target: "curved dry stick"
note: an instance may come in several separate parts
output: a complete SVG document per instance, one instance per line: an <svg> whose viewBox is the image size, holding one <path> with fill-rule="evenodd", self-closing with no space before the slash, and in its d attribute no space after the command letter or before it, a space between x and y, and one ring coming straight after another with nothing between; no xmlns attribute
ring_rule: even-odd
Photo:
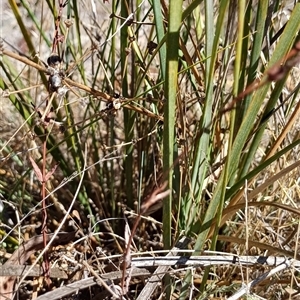
<svg viewBox="0 0 300 300"><path fill-rule="evenodd" d="M97 284L100 284L95 277L90 277L88 278L82 279L73 283L60 287L52 291L50 291L38 297L36 300L53 300L60 299L65 296L69 295L79 290L85 289L85 288L93 286ZM99 276L109 284L113 281L117 281L121 280L122 276L122 271L116 271L105 274ZM133 268L131 275L133 277L147 277L151 275L150 271L146 269L138 268Z"/></svg>

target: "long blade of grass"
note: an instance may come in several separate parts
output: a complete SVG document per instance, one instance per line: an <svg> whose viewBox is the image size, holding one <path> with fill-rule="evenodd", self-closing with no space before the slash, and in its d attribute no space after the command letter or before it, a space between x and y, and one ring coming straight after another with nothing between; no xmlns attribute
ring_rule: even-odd
<svg viewBox="0 0 300 300"><path fill-rule="evenodd" d="M168 187L172 192L173 184L172 185L173 178L173 170L172 172L174 161L173 156L174 148L174 136L175 116L175 112L177 92L178 63L179 47L179 34L182 17L182 0L175 0L170 2L169 13L168 33L167 38L166 69L167 75L165 85L165 92L167 100L164 109L164 122L163 145L163 155L164 173L167 174ZM171 192L166 198L163 203L163 240L165 249L170 249L172 242L171 223L172 201L173 197Z"/></svg>

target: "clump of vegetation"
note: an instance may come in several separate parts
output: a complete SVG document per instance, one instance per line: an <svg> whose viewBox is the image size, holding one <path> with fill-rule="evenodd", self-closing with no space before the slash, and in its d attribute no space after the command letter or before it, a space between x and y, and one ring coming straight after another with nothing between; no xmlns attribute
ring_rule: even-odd
<svg viewBox="0 0 300 300"><path fill-rule="evenodd" d="M300 5L293 1L251 1L171 0L169 5L159 1L40 1L34 6L24 1L10 1L3 5L3 27L0 88L2 101L0 180L1 225L0 230L1 264L0 291L2 299L47 299L72 299L114 299L237 299L244 297L271 299L291 299L298 296L299 240L298 150L300 141L298 133L298 82L300 54L299 30ZM153 266L159 266L151 287L145 283L153 273ZM169 263L149 258L149 253ZM186 266L182 270L174 265Z"/></svg>

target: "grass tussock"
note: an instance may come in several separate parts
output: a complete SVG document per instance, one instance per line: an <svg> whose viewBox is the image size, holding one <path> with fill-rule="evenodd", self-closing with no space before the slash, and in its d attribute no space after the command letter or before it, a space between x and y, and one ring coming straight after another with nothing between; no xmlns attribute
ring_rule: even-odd
<svg viewBox="0 0 300 300"><path fill-rule="evenodd" d="M38 1L35 6L26 1L9 1L2 4L3 27L1 41L0 199L0 299L112 299L228 299L296 299L299 295L299 129L299 71L300 51L299 32L300 5L294 1L191 1L173 0L169 5L163 1ZM153 257L171 258L177 255L199 260L190 266L185 257L171 266L157 263ZM141 257L159 268L142 267L138 264ZM154 272L158 274L151 287L145 284ZM225 260L221 265L213 254Z"/></svg>

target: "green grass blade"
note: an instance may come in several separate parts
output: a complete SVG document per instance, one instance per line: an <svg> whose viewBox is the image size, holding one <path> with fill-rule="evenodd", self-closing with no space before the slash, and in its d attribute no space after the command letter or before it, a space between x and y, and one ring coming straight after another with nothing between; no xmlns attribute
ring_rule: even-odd
<svg viewBox="0 0 300 300"><path fill-rule="evenodd" d="M163 155L164 173L167 174L168 187L171 191L170 195L165 198L163 205L163 240L165 249L170 249L172 243L171 222L172 201L173 197L172 195L173 185L173 171L174 158L173 154L174 148L174 136L175 116L175 112L177 92L178 62L179 48L179 34L182 17L182 0L175 0L170 2L169 20L167 40L166 67L167 76L165 86L166 101L164 109L164 122L163 145Z"/></svg>

